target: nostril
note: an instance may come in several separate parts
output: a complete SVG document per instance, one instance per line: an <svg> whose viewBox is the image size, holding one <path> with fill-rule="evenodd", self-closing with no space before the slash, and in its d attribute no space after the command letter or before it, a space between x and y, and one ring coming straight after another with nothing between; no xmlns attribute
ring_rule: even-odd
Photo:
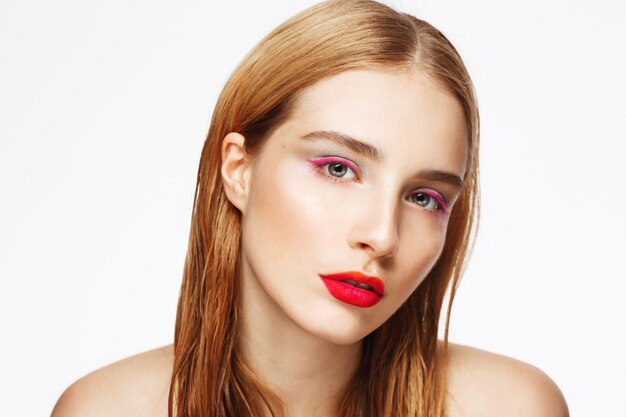
<svg viewBox="0 0 626 417"><path fill-rule="evenodd" d="M369 245L365 243L359 243L358 246L362 249L369 249L374 250L374 248L373 248Z"/></svg>
<svg viewBox="0 0 626 417"><path fill-rule="evenodd" d="M391 239L378 240L372 239L358 242L355 246L362 250L370 252L377 257L386 257L393 256L397 252L398 248L398 243L396 238L389 238Z"/></svg>

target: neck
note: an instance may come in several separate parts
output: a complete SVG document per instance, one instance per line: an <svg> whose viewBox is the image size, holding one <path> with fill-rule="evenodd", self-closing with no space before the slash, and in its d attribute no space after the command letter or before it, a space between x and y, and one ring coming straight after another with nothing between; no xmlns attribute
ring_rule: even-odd
<svg viewBox="0 0 626 417"><path fill-rule="evenodd" d="M241 317L239 339L239 347L242 358L255 375L281 399L285 415L290 417L321 416L334 416L338 402L357 369L360 361L362 342L346 345L331 343L304 330L286 316L284 312L268 297L259 296L265 292L252 277L242 281Z"/></svg>

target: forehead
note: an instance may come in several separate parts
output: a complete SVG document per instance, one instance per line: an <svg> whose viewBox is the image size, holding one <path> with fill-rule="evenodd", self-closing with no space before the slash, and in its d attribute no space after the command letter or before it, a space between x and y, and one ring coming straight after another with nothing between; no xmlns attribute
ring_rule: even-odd
<svg viewBox="0 0 626 417"><path fill-rule="evenodd" d="M364 69L347 71L320 81L302 92L296 102L290 117L284 127L301 136L311 131L331 130L359 138L379 148L383 154L399 163L418 164L431 168L453 171L463 178L467 156L467 133L464 113L456 98L417 71L403 73L397 72Z"/></svg>

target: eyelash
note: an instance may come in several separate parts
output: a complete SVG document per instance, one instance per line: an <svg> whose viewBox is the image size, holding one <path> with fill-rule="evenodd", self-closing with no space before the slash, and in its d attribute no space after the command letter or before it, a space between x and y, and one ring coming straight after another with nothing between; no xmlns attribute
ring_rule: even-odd
<svg viewBox="0 0 626 417"><path fill-rule="evenodd" d="M331 164L340 164L345 166L353 172L356 178L355 178L357 182L360 182L360 175L359 171L354 164L345 159L336 157L321 157L323 158L307 160L314 168L315 172L330 180L334 182L346 182L350 180L344 179L334 176L329 173L325 173L324 167Z"/></svg>
<svg viewBox="0 0 626 417"><path fill-rule="evenodd" d="M410 195L423 194L435 200L437 207L434 211L442 214L446 216L450 214L449 207L442 196L437 192L433 190L427 189L419 189L414 192ZM424 210L431 211L426 209Z"/></svg>
<svg viewBox="0 0 626 417"><path fill-rule="evenodd" d="M320 158L307 160L314 167L314 172L323 177L334 182L338 182L340 183L349 181L329 174L324 168L324 167L333 163L340 164L345 166L354 173L356 182L360 182L360 173L354 164L345 159L337 157L324 157ZM418 189L410 195L423 194L435 200L437 204L437 208L433 210L427 209L423 209L429 212L437 212L438 214L449 215L449 208L442 195L433 190L425 189ZM411 203L416 205L416 203Z"/></svg>

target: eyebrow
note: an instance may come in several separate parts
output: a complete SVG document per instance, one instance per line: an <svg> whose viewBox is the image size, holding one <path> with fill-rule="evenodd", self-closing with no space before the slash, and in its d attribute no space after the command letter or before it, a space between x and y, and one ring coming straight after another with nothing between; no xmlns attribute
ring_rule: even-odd
<svg viewBox="0 0 626 417"><path fill-rule="evenodd" d="M379 162L383 159L381 151L376 147L345 134L333 131L313 131L301 137L301 139L311 141L317 139L321 139L333 142L337 144L348 148L359 154L377 162Z"/></svg>
<svg viewBox="0 0 626 417"><path fill-rule="evenodd" d="M419 176L428 180L436 182L442 182L447 183L459 189L463 187L464 183L463 179L457 175L446 171L435 170L427 169L429 170L420 171Z"/></svg>
<svg viewBox="0 0 626 417"><path fill-rule="evenodd" d="M344 147L348 148L357 153L374 161L379 162L383 160L383 154L379 148L345 134L334 131L313 131L301 137L301 139L308 141L319 139L330 141ZM447 183L459 189L463 188L464 181L461 177L453 173L445 171L431 169L427 169L419 172L417 176L430 181Z"/></svg>

